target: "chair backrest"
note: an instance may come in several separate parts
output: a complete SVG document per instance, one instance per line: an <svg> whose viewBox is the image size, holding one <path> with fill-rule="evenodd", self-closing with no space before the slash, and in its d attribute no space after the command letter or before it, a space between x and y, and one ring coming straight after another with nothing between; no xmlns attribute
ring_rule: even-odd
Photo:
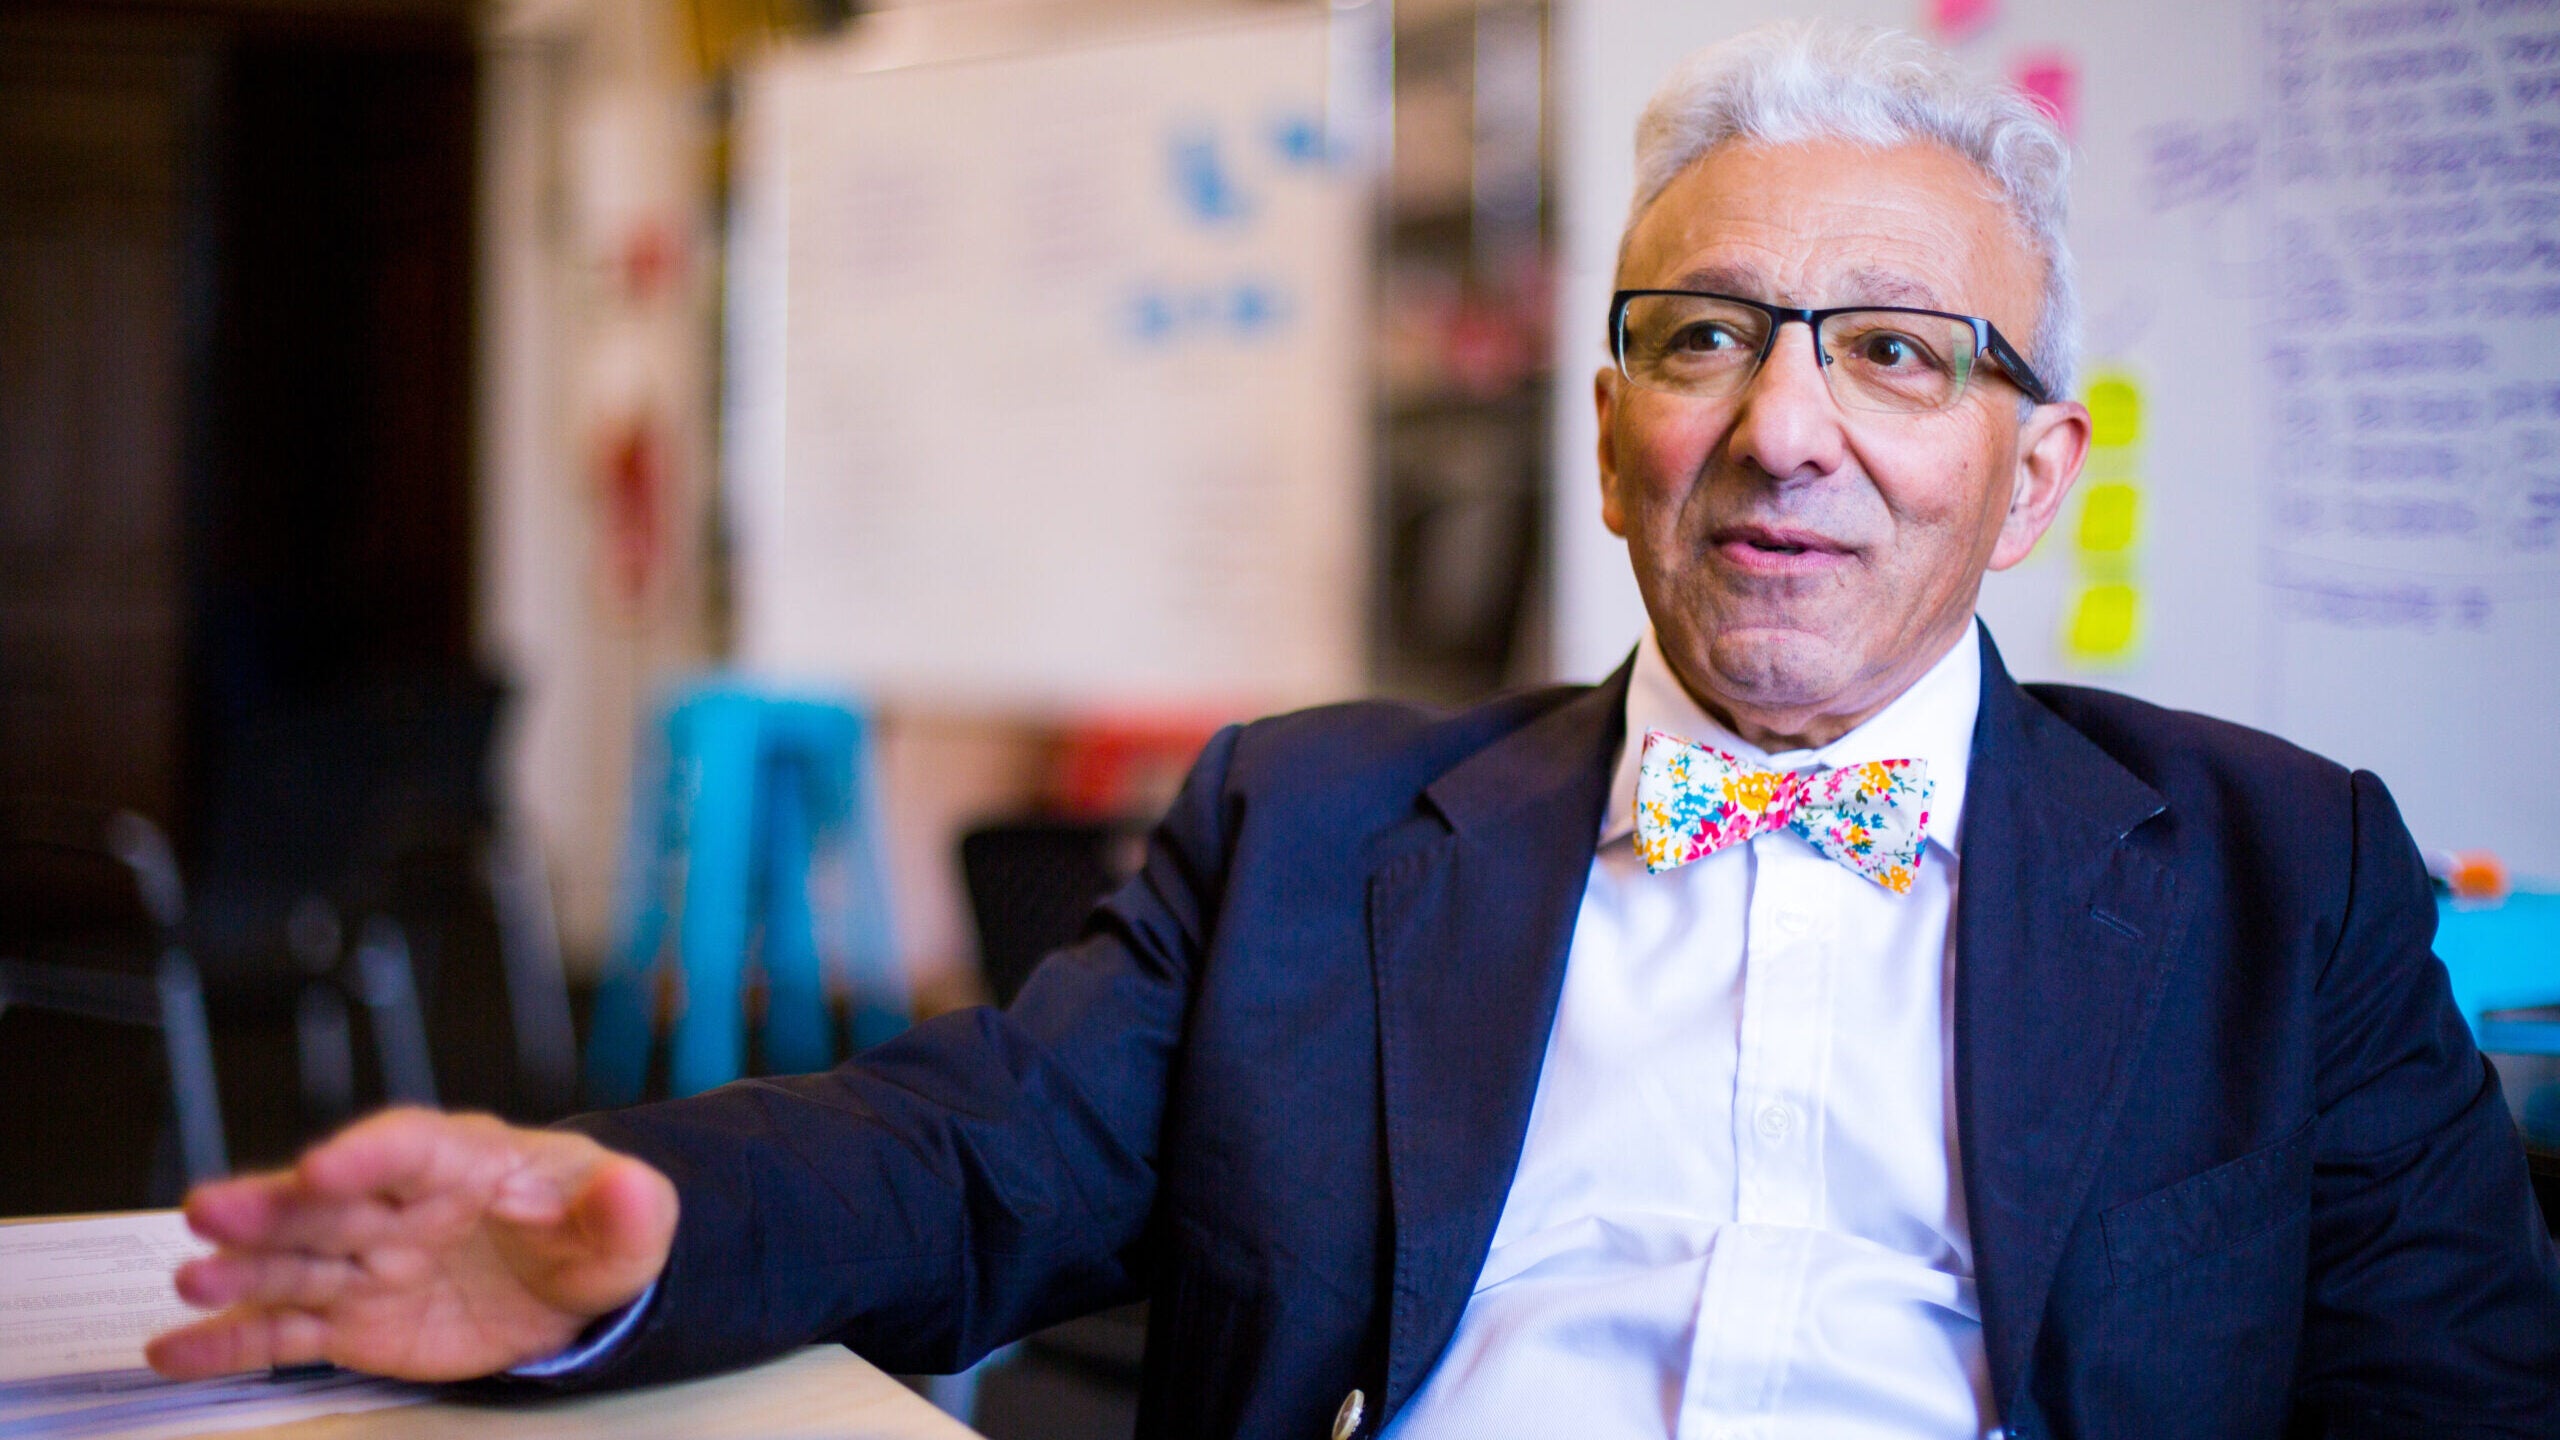
<svg viewBox="0 0 2560 1440"><path fill-rule="evenodd" d="M19 798L0 802L0 1021L0 1088L12 1096L11 1123L0 1131L0 1213L122 1207L173 1200L181 1183L221 1175L228 1166L202 991L193 963L175 933L184 916L184 890L162 833L140 816L67 802ZM149 1044L118 1040L100 1025L158 1030L158 1064Z"/></svg>
<svg viewBox="0 0 2560 1440"><path fill-rule="evenodd" d="M986 825L965 834L960 845L962 867L979 938L981 969L991 996L999 1006L1010 1003L1043 957L1080 936L1096 904L1133 872L1142 827L1132 822L1025 819Z"/></svg>
<svg viewBox="0 0 2560 1440"><path fill-rule="evenodd" d="M2528 1144L2527 1151L2533 1189L2547 1229L2556 1240L2560 1240L2560 1150Z"/></svg>
<svg viewBox="0 0 2560 1440"><path fill-rule="evenodd" d="M200 959L216 983L251 983L271 972L291 973L283 942L287 919L307 897L318 895L347 916L382 908L400 883L399 867L421 855L438 855L451 867L470 868L472 843L494 828L488 764L504 689L485 675L457 670L377 678L282 703L228 727L210 746L210 772L195 861L197 899L191 927Z"/></svg>

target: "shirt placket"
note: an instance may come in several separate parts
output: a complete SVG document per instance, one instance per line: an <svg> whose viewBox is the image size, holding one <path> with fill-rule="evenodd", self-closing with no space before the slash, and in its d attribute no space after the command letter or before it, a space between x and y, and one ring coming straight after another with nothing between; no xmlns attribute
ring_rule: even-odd
<svg viewBox="0 0 2560 1440"><path fill-rule="evenodd" d="M1742 972L1743 996L1731 1130L1736 1182L1734 1221L1717 1235L1703 1279L1678 1432L1684 1440L1767 1440L1800 1326L1804 1284L1825 1203L1822 1147L1838 927L1837 867L1792 835L1773 835L1750 842L1751 877Z"/></svg>

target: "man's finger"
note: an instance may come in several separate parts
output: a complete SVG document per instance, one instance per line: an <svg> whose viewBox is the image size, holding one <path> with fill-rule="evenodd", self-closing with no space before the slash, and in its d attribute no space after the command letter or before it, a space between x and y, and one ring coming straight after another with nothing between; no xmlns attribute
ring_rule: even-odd
<svg viewBox="0 0 2560 1440"><path fill-rule="evenodd" d="M285 1194L296 1184L289 1172L270 1172L205 1183L194 1188L185 1198L183 1209L190 1228L202 1238L226 1245L267 1245Z"/></svg>
<svg viewBox="0 0 2560 1440"><path fill-rule="evenodd" d="M261 1307L323 1308L341 1298L364 1273L351 1259L294 1252L253 1254L227 1251L180 1266L174 1277L177 1294L188 1303L207 1310L242 1304Z"/></svg>
<svg viewBox="0 0 2560 1440"><path fill-rule="evenodd" d="M486 1142L503 1133L503 1126L485 1117L450 1116L420 1109L405 1108L386 1111L363 1120L309 1151L292 1171L316 1196L337 1199L379 1198L400 1203L464 1179L475 1161L486 1163L501 1158Z"/></svg>
<svg viewBox="0 0 2560 1440"><path fill-rule="evenodd" d="M296 1173L287 1170L204 1185L187 1196L185 1215L194 1233L223 1247L257 1252L298 1251L329 1255L350 1255L392 1234L400 1223L397 1208L374 1198L334 1199L314 1195Z"/></svg>
<svg viewBox="0 0 2560 1440"><path fill-rule="evenodd" d="M301 1364L326 1358L328 1328L323 1319L307 1311L240 1307L152 1339L145 1348L146 1361L159 1373L173 1379L195 1379L274 1366Z"/></svg>
<svg viewBox="0 0 2560 1440"><path fill-rule="evenodd" d="M185 1210L196 1233L223 1246L255 1250L302 1250L323 1254L348 1254L404 1234L413 1223L403 1207L428 1196L461 1197L493 1185L513 1159L504 1125L486 1117L457 1117L407 1108L370 1117L311 1150L292 1169L202 1186L189 1196Z"/></svg>

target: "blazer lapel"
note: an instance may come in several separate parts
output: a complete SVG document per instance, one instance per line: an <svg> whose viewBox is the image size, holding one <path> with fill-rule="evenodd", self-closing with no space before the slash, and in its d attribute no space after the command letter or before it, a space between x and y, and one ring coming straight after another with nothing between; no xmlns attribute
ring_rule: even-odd
<svg viewBox="0 0 2560 1440"><path fill-rule="evenodd" d="M2186 920L2173 873L2127 843L2129 833L2165 809L2160 795L2011 681L1986 630L1982 635L1983 691L1971 761L1957 909L1956 1088L1965 1187L1994 1401L2008 1414L2033 1346L2064 1242L2085 1199L2159 1001Z"/></svg>
<svg viewBox="0 0 2560 1440"><path fill-rule="evenodd" d="M1374 872L1369 887L1370 940L1377 995L1394 1254L1383 1425L1413 1393L1452 1335L1483 1261L1516 1168L1561 988L1570 943L1621 741L1628 665L1607 681L1478 752L1442 776L1424 792L1435 834Z"/></svg>

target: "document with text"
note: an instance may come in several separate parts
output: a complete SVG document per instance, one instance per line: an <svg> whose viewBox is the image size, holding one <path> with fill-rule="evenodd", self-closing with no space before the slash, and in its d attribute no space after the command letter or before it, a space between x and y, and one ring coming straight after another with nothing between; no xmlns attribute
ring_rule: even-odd
<svg viewBox="0 0 2560 1440"><path fill-rule="evenodd" d="M199 1316L176 1296L170 1275L180 1263L210 1251L173 1210L60 1220L0 1224L0 1439L80 1436L151 1440L280 1424L313 1416L376 1409L426 1399L432 1391L323 1367L195 1382L164 1381L149 1371L142 1352L148 1338Z"/></svg>

